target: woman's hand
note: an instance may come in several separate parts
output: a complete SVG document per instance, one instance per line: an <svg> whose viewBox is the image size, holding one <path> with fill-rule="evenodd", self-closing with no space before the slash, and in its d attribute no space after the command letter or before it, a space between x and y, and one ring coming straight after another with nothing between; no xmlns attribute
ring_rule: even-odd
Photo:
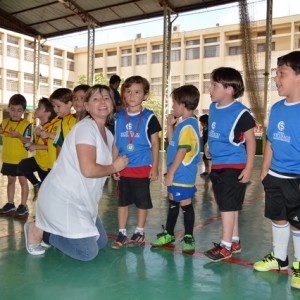
<svg viewBox="0 0 300 300"><path fill-rule="evenodd" d="M128 158L124 155L125 156L118 156L115 161L114 161L112 165L114 170L114 173L117 173L122 170L127 166L128 162Z"/></svg>

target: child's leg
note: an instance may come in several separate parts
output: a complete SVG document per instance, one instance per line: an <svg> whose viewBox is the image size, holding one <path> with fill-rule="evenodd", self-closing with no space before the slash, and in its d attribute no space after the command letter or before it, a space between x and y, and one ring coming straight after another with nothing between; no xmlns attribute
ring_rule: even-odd
<svg viewBox="0 0 300 300"><path fill-rule="evenodd" d="M145 225L147 216L147 211L148 213L147 209L143 209L137 208L137 227L141 228L143 229Z"/></svg>
<svg viewBox="0 0 300 300"><path fill-rule="evenodd" d="M19 178L19 182L21 186L21 203L22 205L26 205L27 200L28 198L29 190L28 183L26 177L22 176L17 177Z"/></svg>
<svg viewBox="0 0 300 300"><path fill-rule="evenodd" d="M238 242L239 240L239 232L238 223L239 215L239 211L235 211L234 214L234 224L232 238L234 237L234 240Z"/></svg>
<svg viewBox="0 0 300 300"><path fill-rule="evenodd" d="M231 247L231 241L232 239L235 222L235 211L230 211L228 212L221 212L222 224L222 242L224 245L230 249Z"/></svg>
<svg viewBox="0 0 300 300"><path fill-rule="evenodd" d="M128 214L129 208L128 206L119 206L118 209L118 217L119 229L126 229L127 222L128 218Z"/></svg>
<svg viewBox="0 0 300 300"><path fill-rule="evenodd" d="M190 199L182 200L180 201L180 205L183 212L184 219L185 235L192 235L193 237L193 230L194 226L195 216L193 205L191 201L191 197Z"/></svg>
<svg viewBox="0 0 300 300"><path fill-rule="evenodd" d="M7 198L9 203L13 203L14 202L15 186L16 180L16 176L12 176L8 175L7 178L8 176L7 191Z"/></svg>
<svg viewBox="0 0 300 300"><path fill-rule="evenodd" d="M167 219L166 226L165 230L166 228L167 233L173 236L174 236L174 231L179 213L179 209L180 203L177 201L171 200L171 195L169 195L169 207Z"/></svg>

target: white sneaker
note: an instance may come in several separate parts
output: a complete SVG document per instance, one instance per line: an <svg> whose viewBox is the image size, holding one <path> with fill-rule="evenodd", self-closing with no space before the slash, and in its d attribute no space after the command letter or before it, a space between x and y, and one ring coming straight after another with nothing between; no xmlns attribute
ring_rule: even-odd
<svg viewBox="0 0 300 300"><path fill-rule="evenodd" d="M51 247L51 245L46 243L42 240L40 244L43 248L47 249Z"/></svg>
<svg viewBox="0 0 300 300"><path fill-rule="evenodd" d="M29 239L29 229L30 223L28 222L27 221L24 225L24 229L25 241L27 252L32 255L41 255L45 253L45 249L39 244L29 244L28 237Z"/></svg>

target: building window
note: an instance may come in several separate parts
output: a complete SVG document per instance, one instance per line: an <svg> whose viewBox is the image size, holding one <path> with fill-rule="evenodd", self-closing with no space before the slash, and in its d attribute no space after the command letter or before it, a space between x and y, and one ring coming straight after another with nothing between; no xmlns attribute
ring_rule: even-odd
<svg viewBox="0 0 300 300"><path fill-rule="evenodd" d="M107 69L107 73L106 71L107 75L113 75L117 73L117 68L115 67L108 67Z"/></svg>
<svg viewBox="0 0 300 300"><path fill-rule="evenodd" d="M27 93L33 93L34 89L33 88L33 83L28 82L24 82L24 92Z"/></svg>
<svg viewBox="0 0 300 300"><path fill-rule="evenodd" d="M203 89L202 93L207 94L209 93L210 83L210 81L203 81Z"/></svg>
<svg viewBox="0 0 300 300"><path fill-rule="evenodd" d="M62 85L62 80L58 79L53 79L53 82L54 86L58 86L61 87Z"/></svg>
<svg viewBox="0 0 300 300"><path fill-rule="evenodd" d="M200 39L196 39L194 40L187 40L186 42L186 46L191 46L200 45Z"/></svg>
<svg viewBox="0 0 300 300"><path fill-rule="evenodd" d="M175 42L171 44L171 48L180 48L181 46L181 42Z"/></svg>
<svg viewBox="0 0 300 300"><path fill-rule="evenodd" d="M67 58L71 60L74 60L74 53L68 52L67 53Z"/></svg>
<svg viewBox="0 0 300 300"><path fill-rule="evenodd" d="M63 66L63 60L59 58L55 58L54 56L53 66L57 68L62 68Z"/></svg>
<svg viewBox="0 0 300 300"><path fill-rule="evenodd" d="M162 96L162 85L160 84L156 84L158 85L152 85L151 87L152 93L156 96Z"/></svg>
<svg viewBox="0 0 300 300"><path fill-rule="evenodd" d="M145 54L138 54L140 55L136 55L136 65L143 65L147 64L147 55Z"/></svg>
<svg viewBox="0 0 300 300"><path fill-rule="evenodd" d="M181 59L181 50L172 50L171 53L171 60L172 62L176 61L180 61Z"/></svg>
<svg viewBox="0 0 300 300"><path fill-rule="evenodd" d="M211 43L215 43L219 42L219 37L213 37L209 38L205 38L204 41L205 44Z"/></svg>
<svg viewBox="0 0 300 300"><path fill-rule="evenodd" d="M136 53L147 52L147 47L145 46L141 47L136 47Z"/></svg>
<svg viewBox="0 0 300 300"><path fill-rule="evenodd" d="M186 60L190 60L199 59L200 55L200 48L198 47L196 48L192 48L186 49Z"/></svg>
<svg viewBox="0 0 300 300"><path fill-rule="evenodd" d="M116 56L117 55L117 51L115 50L113 51L107 51L107 56Z"/></svg>
<svg viewBox="0 0 300 300"><path fill-rule="evenodd" d="M203 75L203 79L210 79L211 78L211 74L209 73L204 73Z"/></svg>
<svg viewBox="0 0 300 300"><path fill-rule="evenodd" d="M8 80L6 81L7 85L7 90L10 91L14 92L18 92L18 81L10 80Z"/></svg>
<svg viewBox="0 0 300 300"><path fill-rule="evenodd" d="M24 40L24 46L25 48L34 49L34 42L32 41Z"/></svg>
<svg viewBox="0 0 300 300"><path fill-rule="evenodd" d="M259 43L261 44L257 44L257 50L258 54L260 52L265 52L266 46L266 44L264 43ZM272 42L272 51L275 51L275 42Z"/></svg>
<svg viewBox="0 0 300 300"><path fill-rule="evenodd" d="M158 52L156 53L152 53L152 63L162 63L163 61L163 54L162 52Z"/></svg>
<svg viewBox="0 0 300 300"><path fill-rule="evenodd" d="M62 57L63 51L59 49L54 48L54 55L57 56Z"/></svg>
<svg viewBox="0 0 300 300"><path fill-rule="evenodd" d="M126 49L122 49L121 51L121 55L126 55L127 53L127 55L132 53L132 49L130 48Z"/></svg>
<svg viewBox="0 0 300 300"><path fill-rule="evenodd" d="M94 72L96 73L94 74L102 74L103 72L103 68L96 68Z"/></svg>
<svg viewBox="0 0 300 300"><path fill-rule="evenodd" d="M48 97L49 96L48 89L48 85L40 85L40 94L41 96L45 96Z"/></svg>
<svg viewBox="0 0 300 300"><path fill-rule="evenodd" d="M70 81L67 81L66 86L67 88L72 89L73 89L74 85L74 82Z"/></svg>
<svg viewBox="0 0 300 300"><path fill-rule="evenodd" d="M24 50L24 60L27 61L33 62L34 60L34 52L29 50Z"/></svg>
<svg viewBox="0 0 300 300"><path fill-rule="evenodd" d="M40 76L40 83L47 84L48 84L48 77Z"/></svg>
<svg viewBox="0 0 300 300"><path fill-rule="evenodd" d="M132 57L130 56L125 56L121 57L121 67L125 67L133 65L132 64Z"/></svg>
<svg viewBox="0 0 300 300"><path fill-rule="evenodd" d="M180 75L176 76L172 76L171 78L172 82L180 82Z"/></svg>
<svg viewBox="0 0 300 300"><path fill-rule="evenodd" d="M19 49L18 47L14 47L14 46L7 45L7 56L15 58L18 58L19 56Z"/></svg>
<svg viewBox="0 0 300 300"><path fill-rule="evenodd" d="M95 53L95 58L99 58L103 57L103 52L98 52L100 53Z"/></svg>
<svg viewBox="0 0 300 300"><path fill-rule="evenodd" d="M49 65L49 55L41 54L40 55L40 63L44 65Z"/></svg>
<svg viewBox="0 0 300 300"><path fill-rule="evenodd" d="M205 46L204 49L204 57L218 57L219 55L219 47L220 49L219 45L215 45L213 46Z"/></svg>
<svg viewBox="0 0 300 300"><path fill-rule="evenodd" d="M233 35L228 36L228 40L237 40L241 39L241 35L237 34Z"/></svg>
<svg viewBox="0 0 300 300"><path fill-rule="evenodd" d="M41 47L40 51L44 53L48 53L49 51L49 47L44 45L42 46Z"/></svg>
<svg viewBox="0 0 300 300"><path fill-rule="evenodd" d="M159 83L159 85L162 81L162 77L154 77L156 78L151 78L151 84L154 84Z"/></svg>
<svg viewBox="0 0 300 300"><path fill-rule="evenodd" d="M19 39L16 37L9 35L7 37L7 42L11 44L18 45L18 43Z"/></svg>
<svg viewBox="0 0 300 300"><path fill-rule="evenodd" d="M152 51L154 51L163 50L163 45L161 44L159 45L152 45Z"/></svg>
<svg viewBox="0 0 300 300"><path fill-rule="evenodd" d="M29 81L33 82L34 78L34 75L29 73L24 73L24 79L25 81Z"/></svg>
<svg viewBox="0 0 300 300"><path fill-rule="evenodd" d="M67 61L67 70L74 71L74 61Z"/></svg>
<svg viewBox="0 0 300 300"><path fill-rule="evenodd" d="M11 70L7 70L6 74L8 78L18 79L18 71Z"/></svg>
<svg viewBox="0 0 300 300"><path fill-rule="evenodd" d="M231 46L233 47L229 47L229 56L237 55L241 55L242 54L242 50L241 46Z"/></svg>
<svg viewBox="0 0 300 300"><path fill-rule="evenodd" d="M261 32L257 32L257 37L265 37L266 35L266 31L259 31ZM276 32L274 29L272 32L272 35L275 35L276 33Z"/></svg>

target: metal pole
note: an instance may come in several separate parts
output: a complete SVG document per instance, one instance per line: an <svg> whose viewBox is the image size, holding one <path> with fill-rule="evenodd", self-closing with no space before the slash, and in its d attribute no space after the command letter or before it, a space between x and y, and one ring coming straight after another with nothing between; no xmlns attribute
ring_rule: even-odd
<svg viewBox="0 0 300 300"><path fill-rule="evenodd" d="M35 110L36 104L37 99L38 101L39 96L39 92L40 74L40 36L38 36L34 38L34 73L33 100L33 110Z"/></svg>
<svg viewBox="0 0 300 300"><path fill-rule="evenodd" d="M87 82L91 87L94 83L94 67L95 47L95 24L90 21L89 20L88 27L88 59Z"/></svg>

